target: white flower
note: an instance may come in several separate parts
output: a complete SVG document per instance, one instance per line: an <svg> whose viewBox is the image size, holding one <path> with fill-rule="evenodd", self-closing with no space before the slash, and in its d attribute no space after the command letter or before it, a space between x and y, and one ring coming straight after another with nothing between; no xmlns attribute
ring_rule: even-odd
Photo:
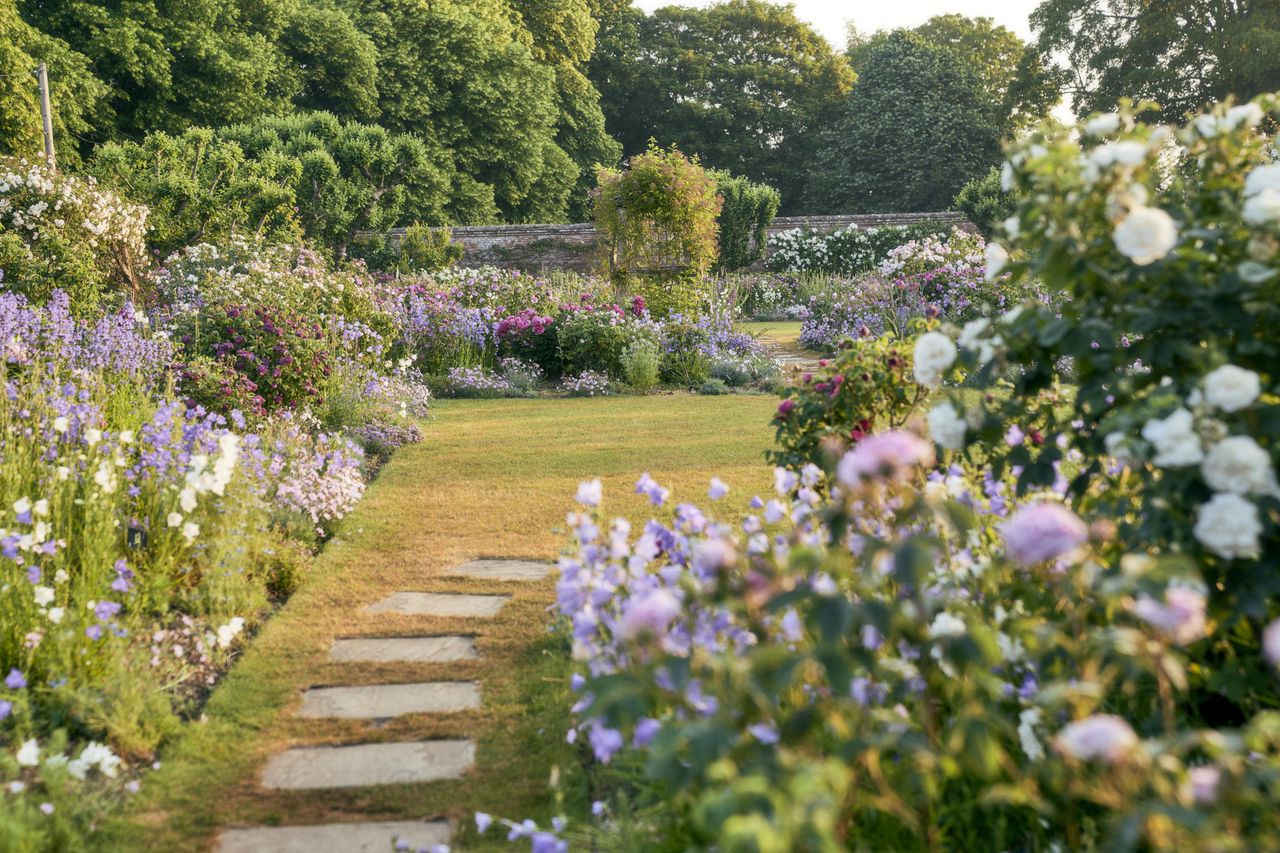
<svg viewBox="0 0 1280 853"><path fill-rule="evenodd" d="M200 528L199 525L193 522L186 522L182 527L182 533L189 544L197 538L200 532Z"/></svg>
<svg viewBox="0 0 1280 853"><path fill-rule="evenodd" d="M1178 242L1178 231L1174 220L1162 209L1150 207L1136 207L1116 227L1113 235L1115 244L1119 251L1139 266L1149 265L1167 256Z"/></svg>
<svg viewBox="0 0 1280 853"><path fill-rule="evenodd" d="M914 350L914 370L916 381L927 387L936 388L941 384L943 373L954 364L957 353L956 345L949 337L938 332L928 332L917 339Z"/></svg>
<svg viewBox="0 0 1280 853"><path fill-rule="evenodd" d="M1119 717L1111 715L1095 715L1070 723L1061 730L1054 740L1055 747L1064 754L1085 761L1099 759L1112 764L1119 762L1138 744L1138 737L1126 721Z"/></svg>
<svg viewBox="0 0 1280 853"><path fill-rule="evenodd" d="M52 603L55 597L55 592L53 588L45 586L36 586L33 591L34 599L37 606L44 607Z"/></svg>
<svg viewBox="0 0 1280 853"><path fill-rule="evenodd" d="M111 494L116 490L117 484L116 478L109 462L104 461L100 465L94 476L94 481L105 494Z"/></svg>
<svg viewBox="0 0 1280 853"><path fill-rule="evenodd" d="M1022 749L1030 760L1037 761L1045 756L1044 749L1035 732L1035 726L1040 723L1042 711L1038 708L1027 708L1020 712L1017 731Z"/></svg>
<svg viewBox="0 0 1280 853"><path fill-rule="evenodd" d="M1009 193L1015 188L1015 177L1013 167L1011 163L1007 161L1002 164L1000 178L1002 192Z"/></svg>
<svg viewBox="0 0 1280 853"><path fill-rule="evenodd" d="M1259 541L1262 529L1256 506L1247 499L1233 493L1219 493L1200 507L1193 532L1197 540L1214 554L1227 559L1256 559L1260 553Z"/></svg>
<svg viewBox="0 0 1280 853"><path fill-rule="evenodd" d="M1276 483L1269 454L1252 438L1247 436L1232 436L1214 445L1210 450L1201 466L1201 471L1207 484L1216 492L1228 492L1238 494L1261 494L1274 491Z"/></svg>
<svg viewBox="0 0 1280 853"><path fill-rule="evenodd" d="M1144 143L1132 140L1127 140L1107 143L1096 148L1090 153L1089 158L1094 165L1104 169L1116 164L1132 167L1140 166L1146 159L1148 154L1148 146Z"/></svg>
<svg viewBox="0 0 1280 853"><path fill-rule="evenodd" d="M172 512L168 514L166 521L168 527L173 528L181 527L184 517L181 513L176 512Z"/></svg>
<svg viewBox="0 0 1280 853"><path fill-rule="evenodd" d="M1255 167L1246 177L1244 188L1244 196L1247 200L1268 190L1275 190L1280 191L1280 163Z"/></svg>
<svg viewBox="0 0 1280 853"><path fill-rule="evenodd" d="M107 745L92 741L85 746L76 762L71 762L67 767L71 771L71 764L79 763L83 769L95 767L104 775L110 778L115 778L120 760ZM83 779L83 775L76 777Z"/></svg>
<svg viewBox="0 0 1280 853"><path fill-rule="evenodd" d="M927 416L928 423L934 440L945 449L958 450L964 447L967 424L951 403L945 402L934 407Z"/></svg>
<svg viewBox="0 0 1280 853"><path fill-rule="evenodd" d="M1004 246L995 242L987 243L985 253L986 269L985 273L987 281L994 281L1001 273L1010 261L1010 255Z"/></svg>
<svg viewBox="0 0 1280 853"><path fill-rule="evenodd" d="M102 438L102 431L95 428L90 428L85 430L84 437L87 445L91 447L95 446Z"/></svg>
<svg viewBox="0 0 1280 853"><path fill-rule="evenodd" d="M1003 227L1009 238L1016 239L1020 233L1020 219L1016 216L1011 216L1004 220Z"/></svg>
<svg viewBox="0 0 1280 853"><path fill-rule="evenodd" d="M65 434L69 428L69 421L67 417L63 416L55 418L52 425L54 430L59 433Z"/></svg>
<svg viewBox="0 0 1280 853"><path fill-rule="evenodd" d="M1251 102L1233 107L1226 111L1225 122L1229 129L1235 130L1241 127L1256 127L1265 117L1265 113L1259 105Z"/></svg>
<svg viewBox="0 0 1280 853"><path fill-rule="evenodd" d="M194 489L189 486L181 490L179 497L179 503L182 510L187 513L193 512L197 505L197 497Z"/></svg>
<svg viewBox="0 0 1280 853"><path fill-rule="evenodd" d="M233 617L227 624L220 626L217 630L217 643L218 647L224 649L230 646L234 639L243 629L245 621L242 617Z"/></svg>
<svg viewBox="0 0 1280 853"><path fill-rule="evenodd" d="M60 607L50 608L47 614L49 620L54 624L59 624L62 620L65 614L64 608Z"/></svg>
<svg viewBox="0 0 1280 853"><path fill-rule="evenodd" d="M64 569L59 569L55 572L54 579L55 584L61 584L67 582L70 578L69 573Z"/></svg>
<svg viewBox="0 0 1280 853"><path fill-rule="evenodd" d="M1088 120L1084 126L1085 133L1090 136L1099 137L1110 135L1119 130L1122 118L1116 113L1103 113Z"/></svg>
<svg viewBox="0 0 1280 853"><path fill-rule="evenodd" d="M1268 188L1248 199L1243 206L1242 219L1249 225L1263 225L1274 222L1280 221L1280 190Z"/></svg>
<svg viewBox="0 0 1280 853"><path fill-rule="evenodd" d="M1194 421L1192 413L1184 408L1179 408L1163 420L1154 418L1144 426L1142 432L1143 437L1155 447L1157 453L1152 462L1160 467L1176 467L1199 464L1204 458L1200 437L1194 430Z"/></svg>
<svg viewBox="0 0 1280 853"><path fill-rule="evenodd" d="M39 746L37 740L33 738L24 742L16 753L16 760L19 766L28 767L36 767L39 763Z"/></svg>
<svg viewBox="0 0 1280 853"><path fill-rule="evenodd" d="M30 499L27 497L23 497L13 503L13 509L16 514L20 515L31 510L32 505Z"/></svg>
<svg viewBox="0 0 1280 853"><path fill-rule="evenodd" d="M961 619L945 611L940 611L927 631L930 638L961 636L965 634L967 629L966 623Z"/></svg>
<svg viewBox="0 0 1280 853"><path fill-rule="evenodd" d="M48 516L49 512L49 504L47 499L41 499L34 502L33 509L34 513L38 516Z"/></svg>
<svg viewBox="0 0 1280 853"><path fill-rule="evenodd" d="M1205 377L1204 397L1209 404L1226 412L1235 412L1252 404L1259 396L1261 389L1260 379L1257 374L1249 370L1228 364L1214 370Z"/></svg>
<svg viewBox="0 0 1280 853"><path fill-rule="evenodd" d="M1273 666L1280 667L1280 617L1267 625L1263 632L1262 641L1262 650L1269 661Z"/></svg>

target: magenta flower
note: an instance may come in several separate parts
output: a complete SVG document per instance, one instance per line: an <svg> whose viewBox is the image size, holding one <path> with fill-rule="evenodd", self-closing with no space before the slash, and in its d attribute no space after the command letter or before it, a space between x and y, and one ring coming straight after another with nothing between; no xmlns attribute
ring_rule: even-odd
<svg viewBox="0 0 1280 853"><path fill-rule="evenodd" d="M1001 528L1008 556L1016 562L1027 567L1066 556L1084 544L1088 537L1088 530L1084 522L1070 510L1059 504L1049 503L1033 503L1017 511Z"/></svg>

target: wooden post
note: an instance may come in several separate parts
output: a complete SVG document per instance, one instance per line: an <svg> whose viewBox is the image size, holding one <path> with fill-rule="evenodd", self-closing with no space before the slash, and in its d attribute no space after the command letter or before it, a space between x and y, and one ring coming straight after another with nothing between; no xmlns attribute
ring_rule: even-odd
<svg viewBox="0 0 1280 853"><path fill-rule="evenodd" d="M51 107L49 93L47 66L41 61L37 69L40 91L41 107L46 159L51 169L56 169L56 159L53 136Z"/></svg>

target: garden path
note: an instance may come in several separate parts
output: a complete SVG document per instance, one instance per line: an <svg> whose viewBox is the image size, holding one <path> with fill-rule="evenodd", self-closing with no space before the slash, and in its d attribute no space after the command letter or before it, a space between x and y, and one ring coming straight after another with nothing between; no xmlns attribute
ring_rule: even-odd
<svg viewBox="0 0 1280 853"><path fill-rule="evenodd" d="M450 834L456 850L508 850L499 838L477 838L469 818L477 810L545 823L553 814L587 814L591 802L578 752L563 737L569 726L568 645L547 629L555 581L541 575L564 542L563 522L579 480L601 477L609 513L641 523L654 512L632 486L646 469L683 499L700 500L714 475L743 495L767 490L772 477L761 456L770 443L773 397L666 395L624 398L445 401L424 426L425 442L398 451L286 605L265 625L206 703L204 723L191 725L161 757L164 766L147 776L130 812L102 829L111 851L178 850L289 851L359 850L376 836L385 852L397 832L413 844L440 843ZM560 798L547 787L552 768L560 768ZM323 827L309 833L281 834L289 827ZM259 836L230 830L271 831Z"/></svg>

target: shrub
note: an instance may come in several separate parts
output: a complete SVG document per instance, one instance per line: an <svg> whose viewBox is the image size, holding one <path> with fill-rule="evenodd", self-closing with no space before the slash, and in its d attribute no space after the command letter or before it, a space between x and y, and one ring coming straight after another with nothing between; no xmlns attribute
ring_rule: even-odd
<svg viewBox="0 0 1280 853"><path fill-rule="evenodd" d="M657 345L654 341L642 340L633 343L624 350L622 357L623 375L627 384L638 391L645 392L654 387L659 381L660 358Z"/></svg>
<svg viewBox="0 0 1280 853"><path fill-rule="evenodd" d="M589 397L604 396L610 393L610 380L606 374L587 370L573 376L566 377L561 384L561 389L572 397Z"/></svg>
<svg viewBox="0 0 1280 853"><path fill-rule="evenodd" d="M702 395L711 395L709 396L728 394L730 389L723 379L715 378L709 378L698 387L698 393Z"/></svg>
<svg viewBox="0 0 1280 853"><path fill-rule="evenodd" d="M985 238L990 239L996 235L998 229L1014 212L1017 199L1011 194L1002 189L999 168L992 168L984 177L970 181L962 187L953 204L954 209L964 214L968 220L976 226Z"/></svg>
<svg viewBox="0 0 1280 853"><path fill-rule="evenodd" d="M752 265L763 257L767 243L767 229L776 215L781 202L781 196L777 190L767 185L753 182L744 177L731 175L726 172L717 171L712 173L716 181L717 189L724 202L718 221L719 247L718 269L725 271L741 269Z"/></svg>
<svg viewBox="0 0 1280 853"><path fill-rule="evenodd" d="M854 225L827 235L803 229L792 229L772 236L769 242L768 267L773 271L827 273L855 275L876 269L892 249L912 240L949 233L950 227L940 223L923 223L915 225L860 229Z"/></svg>
<svg viewBox="0 0 1280 853"><path fill-rule="evenodd" d="M868 336L845 341L832 360L820 360L818 372L803 376L801 382L785 392L774 419L777 446L765 455L774 464L797 471L807 463L823 466L865 437L873 433L902 427L925 399L927 393L913 381L911 345L889 333L878 337Z"/></svg>
<svg viewBox="0 0 1280 853"><path fill-rule="evenodd" d="M556 325L559 356L566 375L592 371L615 377L624 376L622 358L625 351L634 344L644 341L655 343L659 334L653 323L644 316L637 317L634 313L629 314L617 305L601 306L584 305L576 307L561 316Z"/></svg>
<svg viewBox="0 0 1280 853"><path fill-rule="evenodd" d="M175 332L186 356L206 356L220 363L224 371L219 378L228 378L233 372L239 379L229 382L229 393L223 393L223 384L200 383L184 386L182 390L198 404L218 412L229 412L247 390L261 401L255 408L266 413L320 404L332 367L332 341L315 319L289 309L275 309L262 305L250 307L228 304L206 306L196 313L179 319ZM208 391L217 391L206 400L191 396Z"/></svg>
<svg viewBox="0 0 1280 853"><path fill-rule="evenodd" d="M74 313L88 316L104 299L118 306L128 299L141 305L147 301L145 284L147 208L130 204L111 192L98 188L94 181L53 171L46 165L11 159L0 160L0 269L4 270L3 286L42 304L56 289L67 293Z"/></svg>
<svg viewBox="0 0 1280 853"><path fill-rule="evenodd" d="M625 172L601 167L597 174L598 186L595 192L595 221L608 256L610 272L623 276L659 270L675 270L679 276L701 277L717 259L717 220L723 205L713 176L673 147L669 152L652 145L646 152L632 157Z"/></svg>
<svg viewBox="0 0 1280 853"><path fill-rule="evenodd" d="M463 246L452 241L452 236L448 227L432 227L416 223L407 227L399 242L395 269L403 273L420 272L436 272L457 262L463 256Z"/></svg>

